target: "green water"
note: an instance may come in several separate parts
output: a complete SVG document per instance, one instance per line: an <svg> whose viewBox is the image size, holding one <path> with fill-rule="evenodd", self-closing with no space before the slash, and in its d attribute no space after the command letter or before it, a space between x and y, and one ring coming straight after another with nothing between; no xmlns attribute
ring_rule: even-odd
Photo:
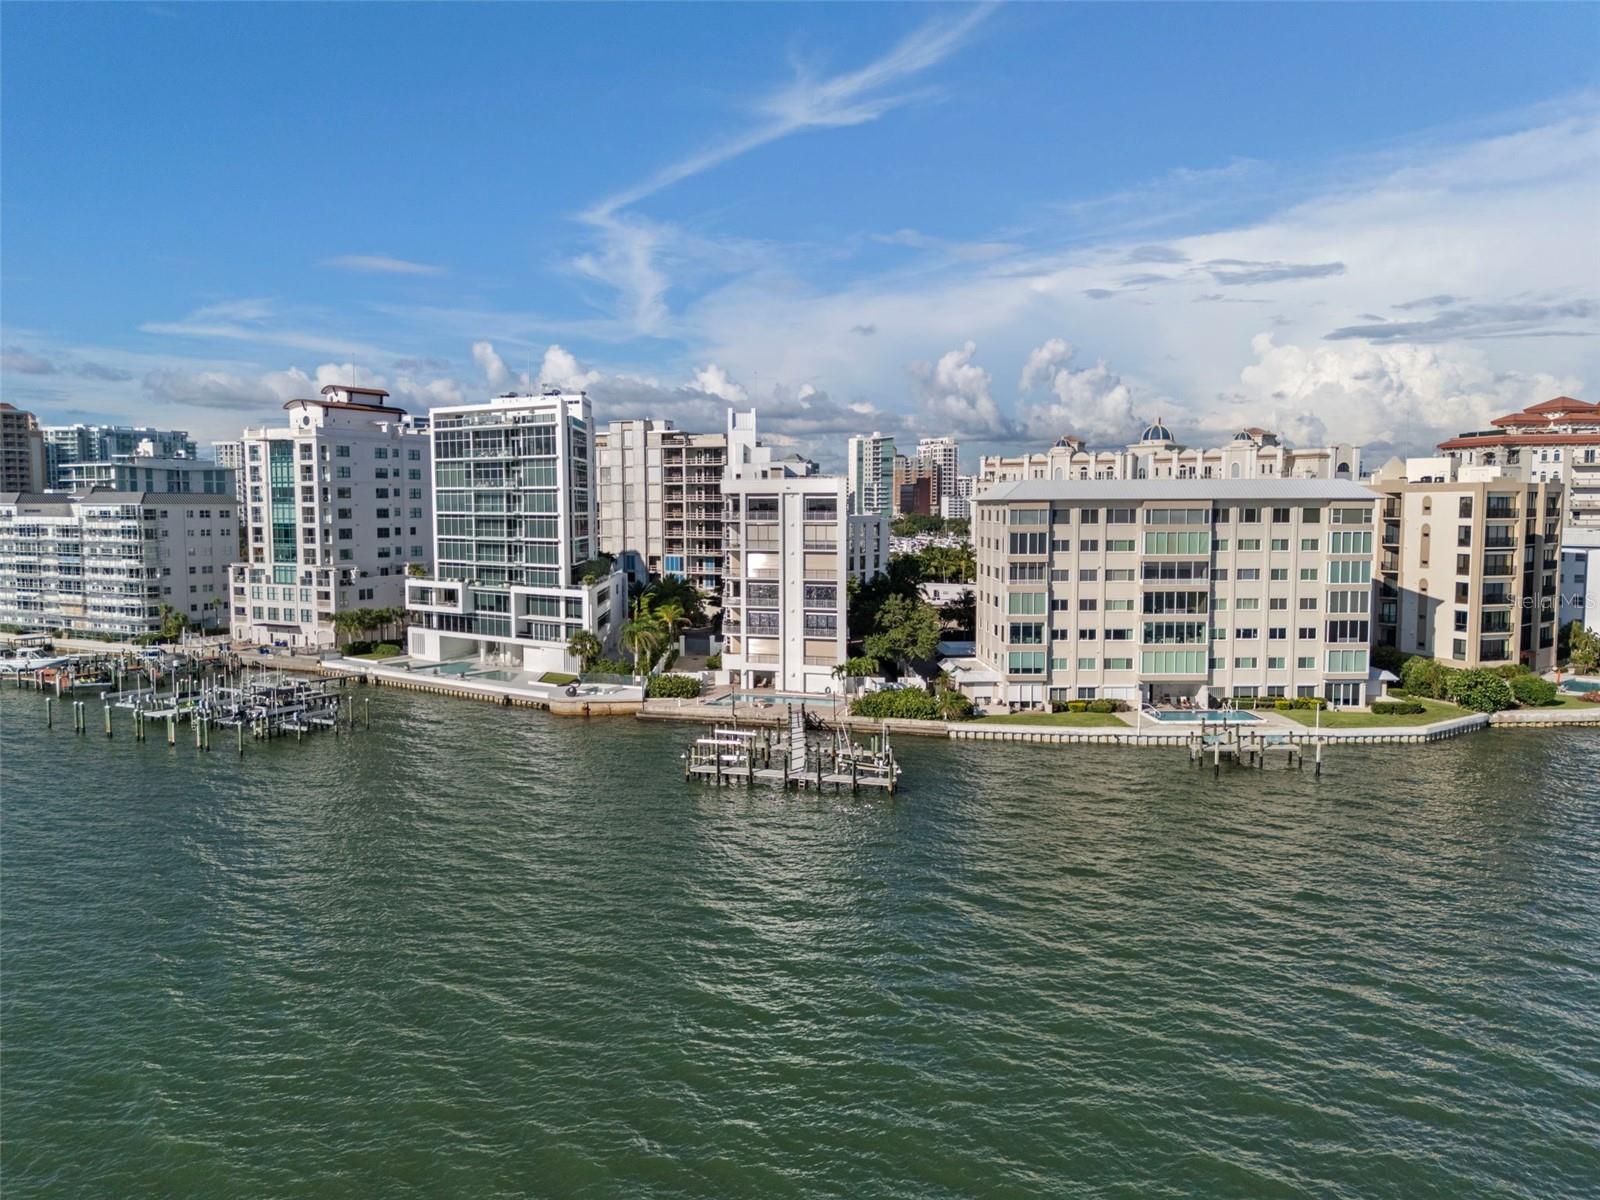
<svg viewBox="0 0 1600 1200"><path fill-rule="evenodd" d="M1432 746L1333 752L1328 773L1189 771L1181 753L901 741L905 791L892 800L708 789L682 783L677 757L691 726L592 721L375 690L371 733L200 753L159 744L44 729L41 698L4 691L0 842L3 1195L22 1197L724 1197L1593 1197L1600 1189L1600 733L1496 732Z"/></svg>

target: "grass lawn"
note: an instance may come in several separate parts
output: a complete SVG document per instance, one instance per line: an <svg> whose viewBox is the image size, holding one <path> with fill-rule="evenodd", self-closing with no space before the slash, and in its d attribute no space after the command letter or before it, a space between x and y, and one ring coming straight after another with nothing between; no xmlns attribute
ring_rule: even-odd
<svg viewBox="0 0 1600 1200"><path fill-rule="evenodd" d="M1322 712L1320 724L1323 728L1338 729L1421 725L1471 714L1470 710L1442 701L1411 697L1413 702L1423 705L1427 711L1419 714L1376 714L1362 711ZM1306 726L1317 724L1317 712L1307 709L1291 709L1276 712L1277 716L1285 717Z"/></svg>
<svg viewBox="0 0 1600 1200"><path fill-rule="evenodd" d="M350 656L357 659L377 661L401 657L403 656L403 652L397 648L382 652L374 651L362 654Z"/></svg>
<svg viewBox="0 0 1600 1200"><path fill-rule="evenodd" d="M1061 727L1128 727L1116 714L1085 712L1063 712L1051 713L1037 712L986 716L978 719L979 723L1002 725L1015 725Z"/></svg>
<svg viewBox="0 0 1600 1200"><path fill-rule="evenodd" d="M578 682L579 676L560 672L546 672L539 677L540 683L562 686Z"/></svg>

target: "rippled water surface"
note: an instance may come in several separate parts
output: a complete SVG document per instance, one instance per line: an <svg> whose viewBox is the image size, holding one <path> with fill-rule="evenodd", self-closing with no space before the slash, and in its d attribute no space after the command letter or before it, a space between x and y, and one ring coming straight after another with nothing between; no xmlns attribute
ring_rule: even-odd
<svg viewBox="0 0 1600 1200"><path fill-rule="evenodd" d="M44 729L42 699L10 690L0 696L4 1196L44 1196L1470 1197L1592 1197L1600 1193L1600 732L1497 732L1432 746L1332 752L1329 773L1189 771L1182 754L901 740L905 789L896 799L799 796L685 785L676 758L692 726L570 721L432 697L374 691L371 732L202 754L161 744Z"/></svg>

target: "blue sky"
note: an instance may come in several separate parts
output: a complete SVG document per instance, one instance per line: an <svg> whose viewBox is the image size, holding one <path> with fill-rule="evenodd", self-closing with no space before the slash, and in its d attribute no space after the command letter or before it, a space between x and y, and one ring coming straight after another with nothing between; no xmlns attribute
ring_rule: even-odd
<svg viewBox="0 0 1600 1200"><path fill-rule="evenodd" d="M1557 391L1581 394L1600 368L1594 339L1600 294L1600 6L820 5L5 5L2 18L3 393L49 422L110 418L176 424L211 439L272 419L282 401L333 379L377 380L415 407L541 381L588 387L603 415L657 415L716 429L727 402L756 406L769 433L837 464L848 431L958 432L971 450L1040 445L1067 431L1118 443L1158 411L1196 443L1243 423L1274 425L1302 443L1327 436L1411 449Z"/></svg>

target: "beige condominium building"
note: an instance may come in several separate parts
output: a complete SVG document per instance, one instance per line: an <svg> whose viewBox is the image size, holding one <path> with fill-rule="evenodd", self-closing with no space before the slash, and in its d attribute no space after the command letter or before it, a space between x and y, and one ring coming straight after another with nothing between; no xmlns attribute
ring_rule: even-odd
<svg viewBox="0 0 1600 1200"><path fill-rule="evenodd" d="M1170 428L1159 418L1144 429L1139 440L1119 449L1090 449L1081 437L1065 435L1046 451L1015 456L982 456L976 485L979 491L998 483L1022 480L1240 479L1269 478L1306 478L1356 480L1361 474L1361 448L1344 444L1313 448L1293 448L1283 444L1277 433L1256 427L1240 429L1221 447L1195 448L1178 442Z"/></svg>
<svg viewBox="0 0 1600 1200"><path fill-rule="evenodd" d="M35 416L8 403L0 403L0 492L38 492L45 489L47 481L45 437Z"/></svg>
<svg viewBox="0 0 1600 1200"><path fill-rule="evenodd" d="M1356 483L1342 480L1256 478L1252 480L1022 481L996 486L972 499L972 533L977 557L977 634L974 658L947 661L961 690L984 705L1028 710L1061 700L1111 698L1131 703L1192 701L1205 707L1236 696L1317 696L1342 704L1364 704L1369 696L1373 539L1376 496Z"/></svg>
<svg viewBox="0 0 1600 1200"><path fill-rule="evenodd" d="M724 559L722 481L730 460L770 459L770 451L757 443L753 412L730 413L725 433L694 433L677 429L670 420L642 418L613 421L595 433L598 499L599 545L636 583L669 576L688 580L708 599L721 597Z"/></svg>
<svg viewBox="0 0 1600 1200"><path fill-rule="evenodd" d="M1372 477L1371 486L1381 497L1376 626L1376 643L1464 667L1522 663L1541 673L1555 666L1557 581L1561 547L1563 495L1559 482L1514 478L1497 465L1466 467L1441 457L1389 461Z"/></svg>

